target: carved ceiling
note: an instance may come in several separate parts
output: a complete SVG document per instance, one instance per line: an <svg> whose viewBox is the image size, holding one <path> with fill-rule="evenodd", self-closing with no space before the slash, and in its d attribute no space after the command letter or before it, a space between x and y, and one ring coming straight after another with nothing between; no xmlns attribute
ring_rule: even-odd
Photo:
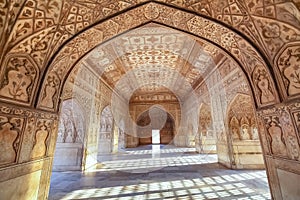
<svg viewBox="0 0 300 200"><path fill-rule="evenodd" d="M220 50L204 41L173 29L156 24L150 23L120 36L103 45L98 46L85 57L83 62L100 76L113 88L123 95L125 98L130 99L133 92L137 96L137 91L152 96L160 93L166 93L165 88L169 89L169 95L172 100L175 95L182 99L187 93L196 88L206 75L217 66L218 63L224 56Z"/></svg>

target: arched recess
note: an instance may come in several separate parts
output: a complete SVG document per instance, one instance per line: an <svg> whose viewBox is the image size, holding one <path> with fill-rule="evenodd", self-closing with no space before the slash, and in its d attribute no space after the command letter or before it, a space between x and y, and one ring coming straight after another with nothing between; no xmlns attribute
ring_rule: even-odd
<svg viewBox="0 0 300 200"><path fill-rule="evenodd" d="M210 105L203 103L200 105L199 112L199 123L198 130L195 141L196 145L196 148L197 152L202 153L216 153L216 135L213 130L212 125L212 117Z"/></svg>
<svg viewBox="0 0 300 200"><path fill-rule="evenodd" d="M261 147L259 139L257 122L255 113L253 112L255 111L252 99L250 95L242 94L238 94L230 101L227 112L226 121L228 128L229 132L228 143L230 151L229 152L229 157L232 158L231 163L232 168L236 168L241 169L241 168L256 169L263 169L264 167L263 153Z"/></svg>
<svg viewBox="0 0 300 200"><path fill-rule="evenodd" d="M45 75L40 79L43 81L42 85L38 90L35 100L35 107L42 110L56 112L60 103L60 97L64 83L70 72L77 62L98 45L120 34L148 23L153 22L179 30L204 39L223 50L238 63L246 75L254 96L256 107L260 108L278 103L280 99L276 84L270 70L271 68L262 53L257 50L244 36L236 32L231 28L215 20L210 19L204 16L200 16L194 13L157 3L151 2L129 9L124 12L110 18L108 18L89 28L84 30L69 40L65 44L55 55L45 70ZM176 20L176 16L180 16L180 21Z"/></svg>
<svg viewBox="0 0 300 200"><path fill-rule="evenodd" d="M149 110L147 110L140 114L137 119L137 126L138 124L137 130L137 134L139 138L139 145L145 145L152 144L152 130L155 129L160 129L154 126L149 124L151 124L151 119L149 115ZM167 112L167 117L166 115L165 123L159 132L160 136L160 144L172 144L175 134L175 122L173 117Z"/></svg>
<svg viewBox="0 0 300 200"><path fill-rule="evenodd" d="M79 34L75 36L63 46L53 59L51 63L47 68L42 87L40 89L39 95L36 101L37 107L44 110L56 111L58 107L60 94L64 83L68 75L76 63L80 59L98 45L118 35L147 23L153 22L179 30L183 31L204 39L220 48L238 62L245 73L252 89L257 106L261 107L273 104L279 101L279 97L276 87L274 83L274 79L270 73L269 68L262 55L251 45L245 37L240 35L233 30L216 21L211 20L204 16L200 16L190 12L181 10L177 8L167 6L163 4L151 2L128 10L114 17L105 20L83 31ZM176 19L176 16L181 16L181 22L165 19ZM250 54L253 62L241 62L248 59Z"/></svg>
<svg viewBox="0 0 300 200"><path fill-rule="evenodd" d="M100 120L100 129L98 139L98 155L112 153L113 149L114 131L113 125L114 127L113 120L113 116L111 111L110 106L105 106L101 113Z"/></svg>
<svg viewBox="0 0 300 200"><path fill-rule="evenodd" d="M77 170L82 170L83 155L85 142L85 131L86 121L84 113L81 107L76 100L72 99L67 100L63 101L60 114L59 122L58 135L56 143L56 147L55 151L53 169L54 171Z"/></svg>
<svg viewBox="0 0 300 200"><path fill-rule="evenodd" d="M82 40L76 36L68 41L72 43L71 48L67 49L63 48L61 52L56 54L57 55L49 60L52 62L51 66L57 65L56 69L58 73L47 74L45 80L45 75L43 75L43 72L49 73L51 67L48 66L47 69L42 68L41 73L42 75L39 77L36 85L39 86L42 81L47 82L42 89L33 88L32 96L29 98L34 100L30 103L26 102L25 104L33 107L41 108L45 110L57 111L59 106L59 101L60 89L64 82L64 76L67 76L68 70L60 70L60 66L69 65L65 67L73 67L75 62L94 46L92 45L81 45L92 41L99 42L99 38L103 41L124 31L129 29L126 24L122 20L126 20L125 22L131 23L131 19L133 21L141 16L141 15L136 18L131 18L136 11L138 7L126 7L128 8L125 13L129 15L125 15L119 16L119 13L116 13L118 9L112 11L117 20L108 21L113 17L106 17L107 20L103 20L98 24L103 24L103 28L99 30L99 34L96 34L88 38L88 40ZM273 196L279 199L284 195L290 193L290 188L283 188L281 193L279 186L284 187L285 184L279 184L279 181L288 179L290 177L295 177L294 175L300 174L299 167L285 167L288 166L300 166L297 162L299 159L299 151L296 149L299 148L299 131L300 129L296 130L295 124L299 125L299 120L298 116L300 112L300 109L298 104L290 106L285 103L281 105L271 110L271 109L266 112L262 112L260 113L263 120L261 124L262 127L268 135L269 133L272 137L272 133L275 133L274 136L276 139L278 133L283 134L285 138L290 142L286 144L288 150L287 155L283 156L284 157L281 161L282 156L281 154L277 154L277 152L272 152L269 148L268 143L265 143L266 154L268 157L268 163L270 166L269 172L275 177L271 179L272 185L271 186L274 190ZM284 2L276 1L276 5L270 2L270 6L262 1L255 4L251 1L247 1L251 7L252 16L243 13L243 16L240 16L239 10L237 13L237 18L231 17L225 12L220 16L224 22L231 25L233 19L237 20L242 18L245 20L241 26L234 24L235 27L240 30L245 30L242 32L250 32L249 37L258 38L251 41L257 41L264 40L269 44L266 48L276 51L281 45L276 42L276 38L280 33L279 39L281 43L287 43L292 40L299 40L294 36L298 37L297 33L289 34L293 31L290 31L288 23L295 26L295 27L299 27L297 20L294 20L296 16L292 17L298 13L297 6L295 2L289 1ZM15 119L21 118L21 123L17 124L19 136L24 133L24 143L20 143L17 147L15 154L16 158L14 158L13 162L23 163L27 162L32 158L26 154L29 154L26 145L32 145L26 139L31 138L27 136L35 135L31 132L39 133L35 131L43 130L39 128L40 120L49 120L44 122L47 126L47 131L50 137L50 144L46 146L47 152L44 156L52 156L53 148L53 141L57 134L56 127L57 117L56 113L43 112L39 110L35 110L23 108L24 107L15 109L15 104L21 105L19 104L25 105L15 98L13 99L7 98L7 96L2 96L1 100L11 103L13 105L2 105L1 113L8 122L9 123L13 124ZM161 12L159 8L157 13L152 11L157 11L157 9L153 10L152 8L148 9L147 8L148 12L136 12L138 14L146 14L149 18L149 20L154 19L159 15L164 13L161 17L160 21L164 21L164 24L170 24L170 26L178 27L178 29L183 30L188 30L185 22L191 19L190 16L192 17L196 14L187 12L186 11L187 15L183 14L175 8L169 8L166 5L166 12ZM54 49L61 44L61 41L64 41L71 34L73 34L77 31L82 30L80 34L85 34L87 29L82 29L81 22L76 25L76 31L72 28L72 24L67 24L67 25L59 23L59 26L51 26L50 28L46 27L49 31L48 32L55 36L53 40L54 45L50 46ZM230 47L239 54L242 55L236 57L247 62L248 58L251 59L247 65L255 66L257 64L256 58L252 59L252 55L251 53L253 49L247 45L241 44L237 46L233 43L228 45ZM52 53L52 49L49 54L47 54L47 51L42 48L31 49L32 42L28 41L35 41L37 35L34 35L34 37L29 37L30 40L25 40L21 43L27 43L27 45L21 46L24 50L17 49L13 52L27 52L34 57L41 58L43 61L45 56ZM25 29L21 29L16 28L17 31L12 32L11 36L20 36L16 39L19 41L38 29L38 30L42 27L38 26L33 29L32 27L34 23L30 24L32 25ZM12 12L13 14L5 14L2 18L12 19L16 16L22 17L24 16L18 14L17 10L23 10L21 9L9 9L12 7L8 6L0 9L6 10L8 11L4 13L8 13ZM258 101L261 97L262 90L263 91L269 94L268 90L274 91L265 87L261 87L263 84L255 91L255 100ZM5 31L7 34L12 30L13 24L17 27L23 23L11 23L11 20L4 20L6 25L1 27L10 27ZM256 20L257 25L258 23L259 28L255 30L254 22L250 23L249 29L244 27L248 25L243 24L248 21L253 16ZM195 12L207 12L206 8L202 10L202 1L195 3ZM39 37L41 44L48 44L52 39L52 37ZM46 174L51 174L48 173L49 167L46 166L51 164L51 160L49 163L46 159L44 165L45 167L45 172L43 172L41 177L45 178ZM198 27L199 31L206 29L204 25L206 24L208 25L211 23L206 23L196 26L195 31L191 31L196 35L200 35L196 33ZM256 37L257 35L250 30L262 32L266 34L267 38L260 37ZM36 189L36 188L40 191L44 192L43 188L47 188L47 184L44 186L36 184L32 190ZM227 7L223 9L219 9L218 5L217 7L221 12L225 11L234 12L237 10L235 9L229 9L232 7ZM278 27L277 24L272 22L277 22L281 20L287 23ZM234 4L232 8L236 8L240 1L229 1ZM41 106L36 97L40 96L44 99ZM218 32L222 35L227 36L213 26L208 26ZM22 31L24 30L28 32L25 34L15 34L18 30ZM25 3L15 4L10 1L11 5L18 6L22 7ZM247 72L249 79L252 69L251 67L248 72L245 66L245 72ZM53 9L56 13L62 10L61 7L57 7L57 9ZM260 80L262 83L267 82L261 78L257 78L257 84ZM74 14L71 12L65 15L65 19ZM59 14L54 14L56 21L59 21ZM218 43L222 40L220 38L216 38L214 43ZM212 31L209 31L213 37L218 34ZM284 4L296 6L293 10L292 6L285 7ZM218 14L210 16L213 18L219 18ZM266 72L260 70L256 70L258 74ZM269 87L274 87L272 79L270 82L271 86ZM292 92L288 92L295 97L298 96ZM173 1L178 2L178 6L182 4L183 5L181 1ZM79 43L77 43L72 40L77 38ZM59 2L59 5L61 5L63 1L57 1L53 3ZM32 12L39 16L40 13L41 12ZM114 28L115 31L110 31L109 27ZM239 53L239 47L241 47L241 51L246 53ZM66 5L73 9L73 6L70 6L68 2ZM44 10L48 8L42 4L38 6L44 6ZM254 42L258 46L260 46L260 42ZM150 5L151 4L147 2L147 4L143 4L142 6ZM8 39L4 37L0 40L2 41ZM53 88L46 91L44 91L45 88ZM39 24L39 20L32 20ZM81 46L85 48L78 48L77 44ZM39 196L46 196L44 195L39 192ZM24 10L25 10L29 7L23 6ZM279 16L274 14L278 14L279 13L284 13ZM85 27L86 25L91 23L84 22ZM8 173L13 175L15 179L15 173ZM48 34L43 31L43 36ZM33 4L30 4L37 8L39 7ZM49 58L45 58L47 64ZM43 67L43 63L40 64L39 67ZM29 117L34 115L36 119ZM131 10L136 9L132 12L126 12ZM234 38L239 41L240 37ZM66 42L65 48L69 45ZM52 32L52 30L57 30L57 32ZM281 34L284 30L286 34ZM9 44L12 40L7 40ZM268 73L267 72L268 78L271 78ZM30 128L25 130L25 126ZM48 182L43 179L43 183ZM225 41L222 46L227 44ZM5 73L9 71L4 69ZM270 108L265 106L266 110ZM214 2L218 3L218 1L209 1ZM22 21L28 22L27 19ZM16 170L12 167L13 172ZM243 7L243 3L239 6ZM32 28L32 32L28 30ZM42 56L34 56L38 54ZM276 176L280 173L280 177ZM275 128L273 123L276 123ZM152 4L157 5L156 2ZM60 58L62 60L59 64ZM277 95L274 95L276 98L277 100ZM12 115L14 118L10 119ZM24 14L28 14L25 11ZM133 25L137 27L137 24ZM271 27L275 27L273 30ZM269 33L268 30L272 30ZM8 51L2 51L5 53ZM22 146L22 148L19 152L19 150ZM37 33L40 34L39 30ZM76 52L73 51L75 48ZM271 18L266 18L269 16ZM276 31L274 35L274 30ZM203 35L202 37L207 37ZM23 165L20 166L23 168ZM66 22L69 20L65 20ZM248 57L245 55L249 55ZM297 188L299 192L299 188ZM32 43L36 44L35 42Z"/></svg>

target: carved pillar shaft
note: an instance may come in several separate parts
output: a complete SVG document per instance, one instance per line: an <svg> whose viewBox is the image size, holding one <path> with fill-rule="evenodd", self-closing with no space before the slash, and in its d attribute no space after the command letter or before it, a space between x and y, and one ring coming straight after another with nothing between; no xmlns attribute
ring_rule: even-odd
<svg viewBox="0 0 300 200"><path fill-rule="evenodd" d="M16 188L10 186L13 185L21 185L25 186L17 191L24 194L23 199L46 199L48 194L54 151L56 142L58 123L58 118L57 114L42 111L34 109L30 109L7 105L2 104L0 107L0 153L1 157L0 162L0 188L1 198L8 199L14 199Z"/></svg>

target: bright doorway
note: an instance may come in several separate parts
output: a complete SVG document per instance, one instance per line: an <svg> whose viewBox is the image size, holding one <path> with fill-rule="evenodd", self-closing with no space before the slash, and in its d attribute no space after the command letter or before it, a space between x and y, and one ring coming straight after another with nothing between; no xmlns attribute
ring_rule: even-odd
<svg viewBox="0 0 300 200"><path fill-rule="evenodd" d="M160 144L160 130L154 129L152 131L152 144Z"/></svg>

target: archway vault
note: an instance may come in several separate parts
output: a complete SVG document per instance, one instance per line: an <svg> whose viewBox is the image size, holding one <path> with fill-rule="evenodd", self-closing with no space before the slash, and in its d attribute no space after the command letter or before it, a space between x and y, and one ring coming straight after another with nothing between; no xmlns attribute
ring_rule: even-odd
<svg viewBox="0 0 300 200"><path fill-rule="evenodd" d="M43 81L43 86L40 88L31 83L27 83L26 88L24 92L30 97L29 100L19 99L3 90L0 94L7 101L25 105L35 105L40 109L55 111L58 107L59 96L64 82L68 74L77 61L98 45L122 33L151 22L157 23L201 37L224 50L236 60L239 62L245 72L255 94L257 106L260 107L273 104L279 101L281 95L277 94L278 85L274 84L273 68L270 67L271 59L269 59L271 53L266 53L265 47L250 36L245 28L245 19L242 20L240 24L226 21L226 15L215 16L211 16L207 13L198 13L187 10L182 10L180 5L177 7L160 2L154 2L150 1L130 7L123 11L102 19L97 19L86 28L81 27L80 31L74 31L75 35L68 39L49 61L50 64L45 68L39 65L41 73L40 75L32 75L28 78L32 81L40 80L38 82ZM7 72L13 70L10 68L5 70L1 77L7 77L3 84L5 88L9 84ZM296 37L297 33L297 29L287 25L285 28L290 29ZM239 9L242 7L235 3L229 7ZM20 50L22 44L17 43L15 48ZM65 27L69 32L72 28L71 25ZM5 59L4 63L8 64L13 61ZM232 20L237 17L231 12ZM189 9L196 8L195 4L190 6ZM283 27L284 20L278 24ZM248 15L252 16L254 14L249 11ZM264 9L263 5L257 8ZM277 37L286 37L283 34ZM200 6L204 3L199 3L197 6ZM262 30L260 34L267 32ZM264 19L260 19L261 24ZM266 83L268 87L263 87ZM72 9L76 9L75 5ZM253 25L254 22L249 23ZM40 57L36 55L35 58Z"/></svg>
<svg viewBox="0 0 300 200"><path fill-rule="evenodd" d="M45 76L43 85L41 89L37 104L38 108L55 111L57 108L59 96L61 92L62 86L68 74L77 61L98 45L114 37L127 31L141 26L148 23L153 22L157 23L186 32L190 33L196 36L201 37L224 50L239 63L246 74L255 95L256 102L259 107L263 105L269 105L279 101L279 99L273 78L270 73L269 68L263 58L249 42L241 36L232 30L221 24L201 16L197 15L158 3L149 3L129 10L116 16L106 20L86 30L79 34L67 43L59 52L55 57L49 67ZM181 17L179 22L174 19L174 13ZM251 54L251 62L242 62L248 59ZM172 21L165 19L173 19Z"/></svg>
<svg viewBox="0 0 300 200"><path fill-rule="evenodd" d="M259 110L258 126L262 133L261 138L273 199L284 199L289 196L299 196L299 188L296 184L290 185L287 180L297 180L300 176L300 157L299 138L300 132L299 79L299 50L300 42L299 4L295 1L246 1L199 1L195 2L185 1L146 1L142 0L129 3L122 1L107 1L103 3L91 2L85 5L83 1L55 0L50 2L27 0L20 3L9 1L0 6L1 15L0 19L0 54L1 70L0 74L1 124L0 134L12 134L4 148L0 148L0 154L4 153L7 147L11 155L0 162L0 186L3 198L23 193L26 188L11 189L7 185L26 185L28 179L36 181L29 185L34 194L28 193L22 198L35 199L46 199L54 149L57 135L58 121L57 115L60 103L60 98L65 82L75 65L93 49L119 35L147 24L154 23L196 36L214 45L240 64L252 88L254 98ZM283 152L277 152L272 149L272 142L279 136L284 138ZM31 154L35 145L43 148L44 155Z"/></svg>

